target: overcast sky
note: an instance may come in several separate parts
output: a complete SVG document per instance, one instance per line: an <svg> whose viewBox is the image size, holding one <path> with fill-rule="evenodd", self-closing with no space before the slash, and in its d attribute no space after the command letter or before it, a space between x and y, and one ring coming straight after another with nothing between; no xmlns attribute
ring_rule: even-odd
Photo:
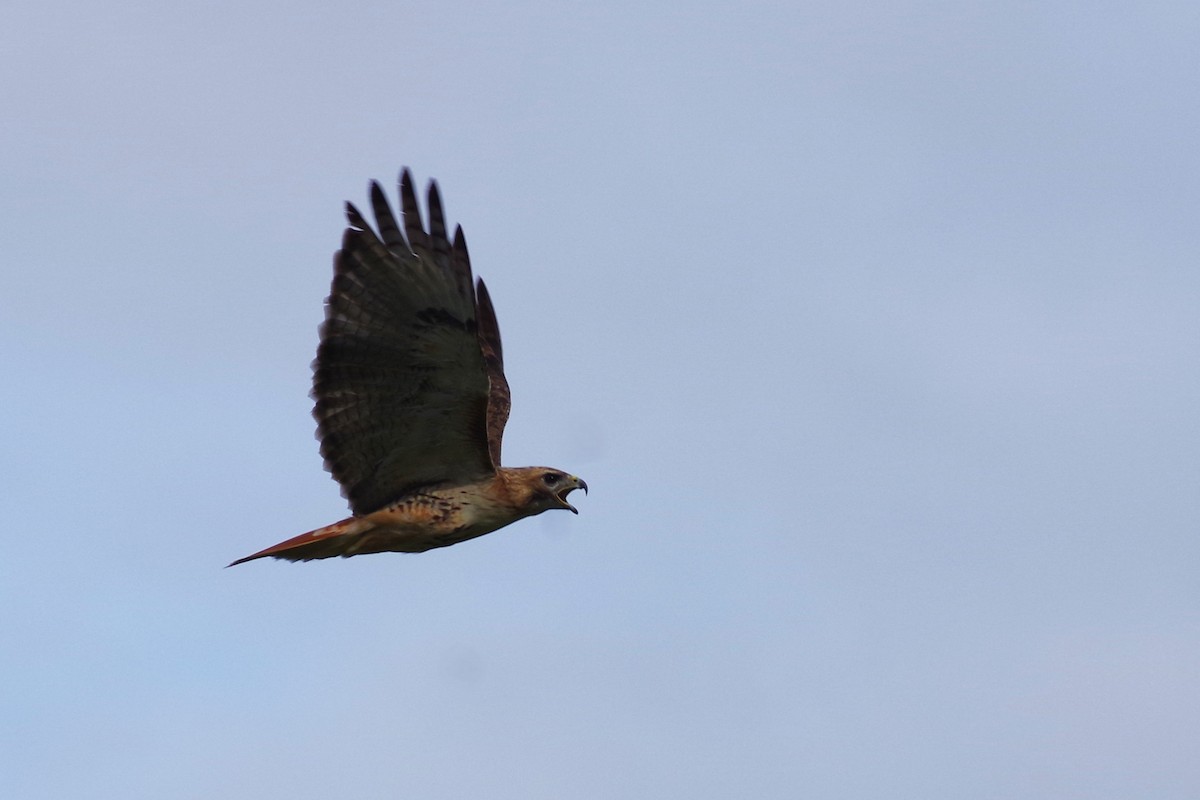
<svg viewBox="0 0 1200 800"><path fill-rule="evenodd" d="M1200 794L1200 376L1200 5L1077 2L558 3L8 2L0 26L0 510L6 523L0 571L0 793L5 798L804 798L1194 798ZM497 305L515 406L504 446L509 464L553 464L588 480L578 516L552 512L451 549L299 564L259 561L225 571L226 562L347 514L314 442L308 372L347 200L362 204L370 178L393 190L402 164L438 183Z"/></svg>

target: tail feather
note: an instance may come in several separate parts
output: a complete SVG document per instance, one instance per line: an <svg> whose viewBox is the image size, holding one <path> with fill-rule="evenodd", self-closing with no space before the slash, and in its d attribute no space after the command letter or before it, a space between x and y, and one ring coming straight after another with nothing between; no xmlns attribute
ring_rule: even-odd
<svg viewBox="0 0 1200 800"><path fill-rule="evenodd" d="M363 518L351 517L324 527L307 532L230 563L228 567L265 557L270 557L291 561L306 561L353 554L361 551L355 545L360 543L362 534L371 530L374 526Z"/></svg>

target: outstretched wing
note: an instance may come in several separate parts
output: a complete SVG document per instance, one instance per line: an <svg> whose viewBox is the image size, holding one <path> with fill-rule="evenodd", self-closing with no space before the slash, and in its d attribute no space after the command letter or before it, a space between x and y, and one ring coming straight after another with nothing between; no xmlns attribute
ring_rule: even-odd
<svg viewBox="0 0 1200 800"><path fill-rule="evenodd" d="M423 228L410 173L404 169L400 181L403 234L378 183L371 183L371 201L378 228L378 235L353 205L347 204L348 227L335 260L334 276L314 369L314 412L325 465L341 486L355 515L369 514L414 489L436 483L474 481L492 474L498 465L499 434L493 451L488 447L489 391L498 373L507 416L507 390L499 360L498 331L494 335L495 366L481 339L469 258L460 227L449 241L437 186L431 182L428 194L430 229ZM486 305L492 332L496 330L490 303Z"/></svg>

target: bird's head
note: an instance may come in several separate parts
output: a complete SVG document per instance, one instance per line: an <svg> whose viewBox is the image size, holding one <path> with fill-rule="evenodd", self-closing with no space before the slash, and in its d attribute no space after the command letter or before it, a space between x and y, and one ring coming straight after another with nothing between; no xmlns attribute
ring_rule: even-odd
<svg viewBox="0 0 1200 800"><path fill-rule="evenodd" d="M510 475L508 481L519 501L531 514L537 514L550 509L566 509L577 514L578 510L567 500L569 493L576 489L582 489L586 494L588 490L586 482L577 477L556 469L544 467L527 467L518 469L504 469Z"/></svg>

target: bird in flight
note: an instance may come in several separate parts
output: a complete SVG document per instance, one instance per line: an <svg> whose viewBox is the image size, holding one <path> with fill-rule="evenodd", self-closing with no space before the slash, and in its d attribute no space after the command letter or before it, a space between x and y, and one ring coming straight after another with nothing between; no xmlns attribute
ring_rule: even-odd
<svg viewBox="0 0 1200 800"><path fill-rule="evenodd" d="M334 260L334 274L313 371L314 416L325 464L349 501L352 516L236 560L229 566L264 557L300 561L383 552L421 552L462 542L551 509L577 511L567 499L571 490L588 488L584 481L561 470L544 467L501 467L501 440L510 409L510 392L504 373L500 335L493 306L482 279L475 284L461 227L449 239L437 184L431 181L427 197L429 228L423 226L410 172L405 168L400 177L401 228L378 182L371 183L370 198L376 224L374 231L354 204L345 205L349 224Z"/></svg>

